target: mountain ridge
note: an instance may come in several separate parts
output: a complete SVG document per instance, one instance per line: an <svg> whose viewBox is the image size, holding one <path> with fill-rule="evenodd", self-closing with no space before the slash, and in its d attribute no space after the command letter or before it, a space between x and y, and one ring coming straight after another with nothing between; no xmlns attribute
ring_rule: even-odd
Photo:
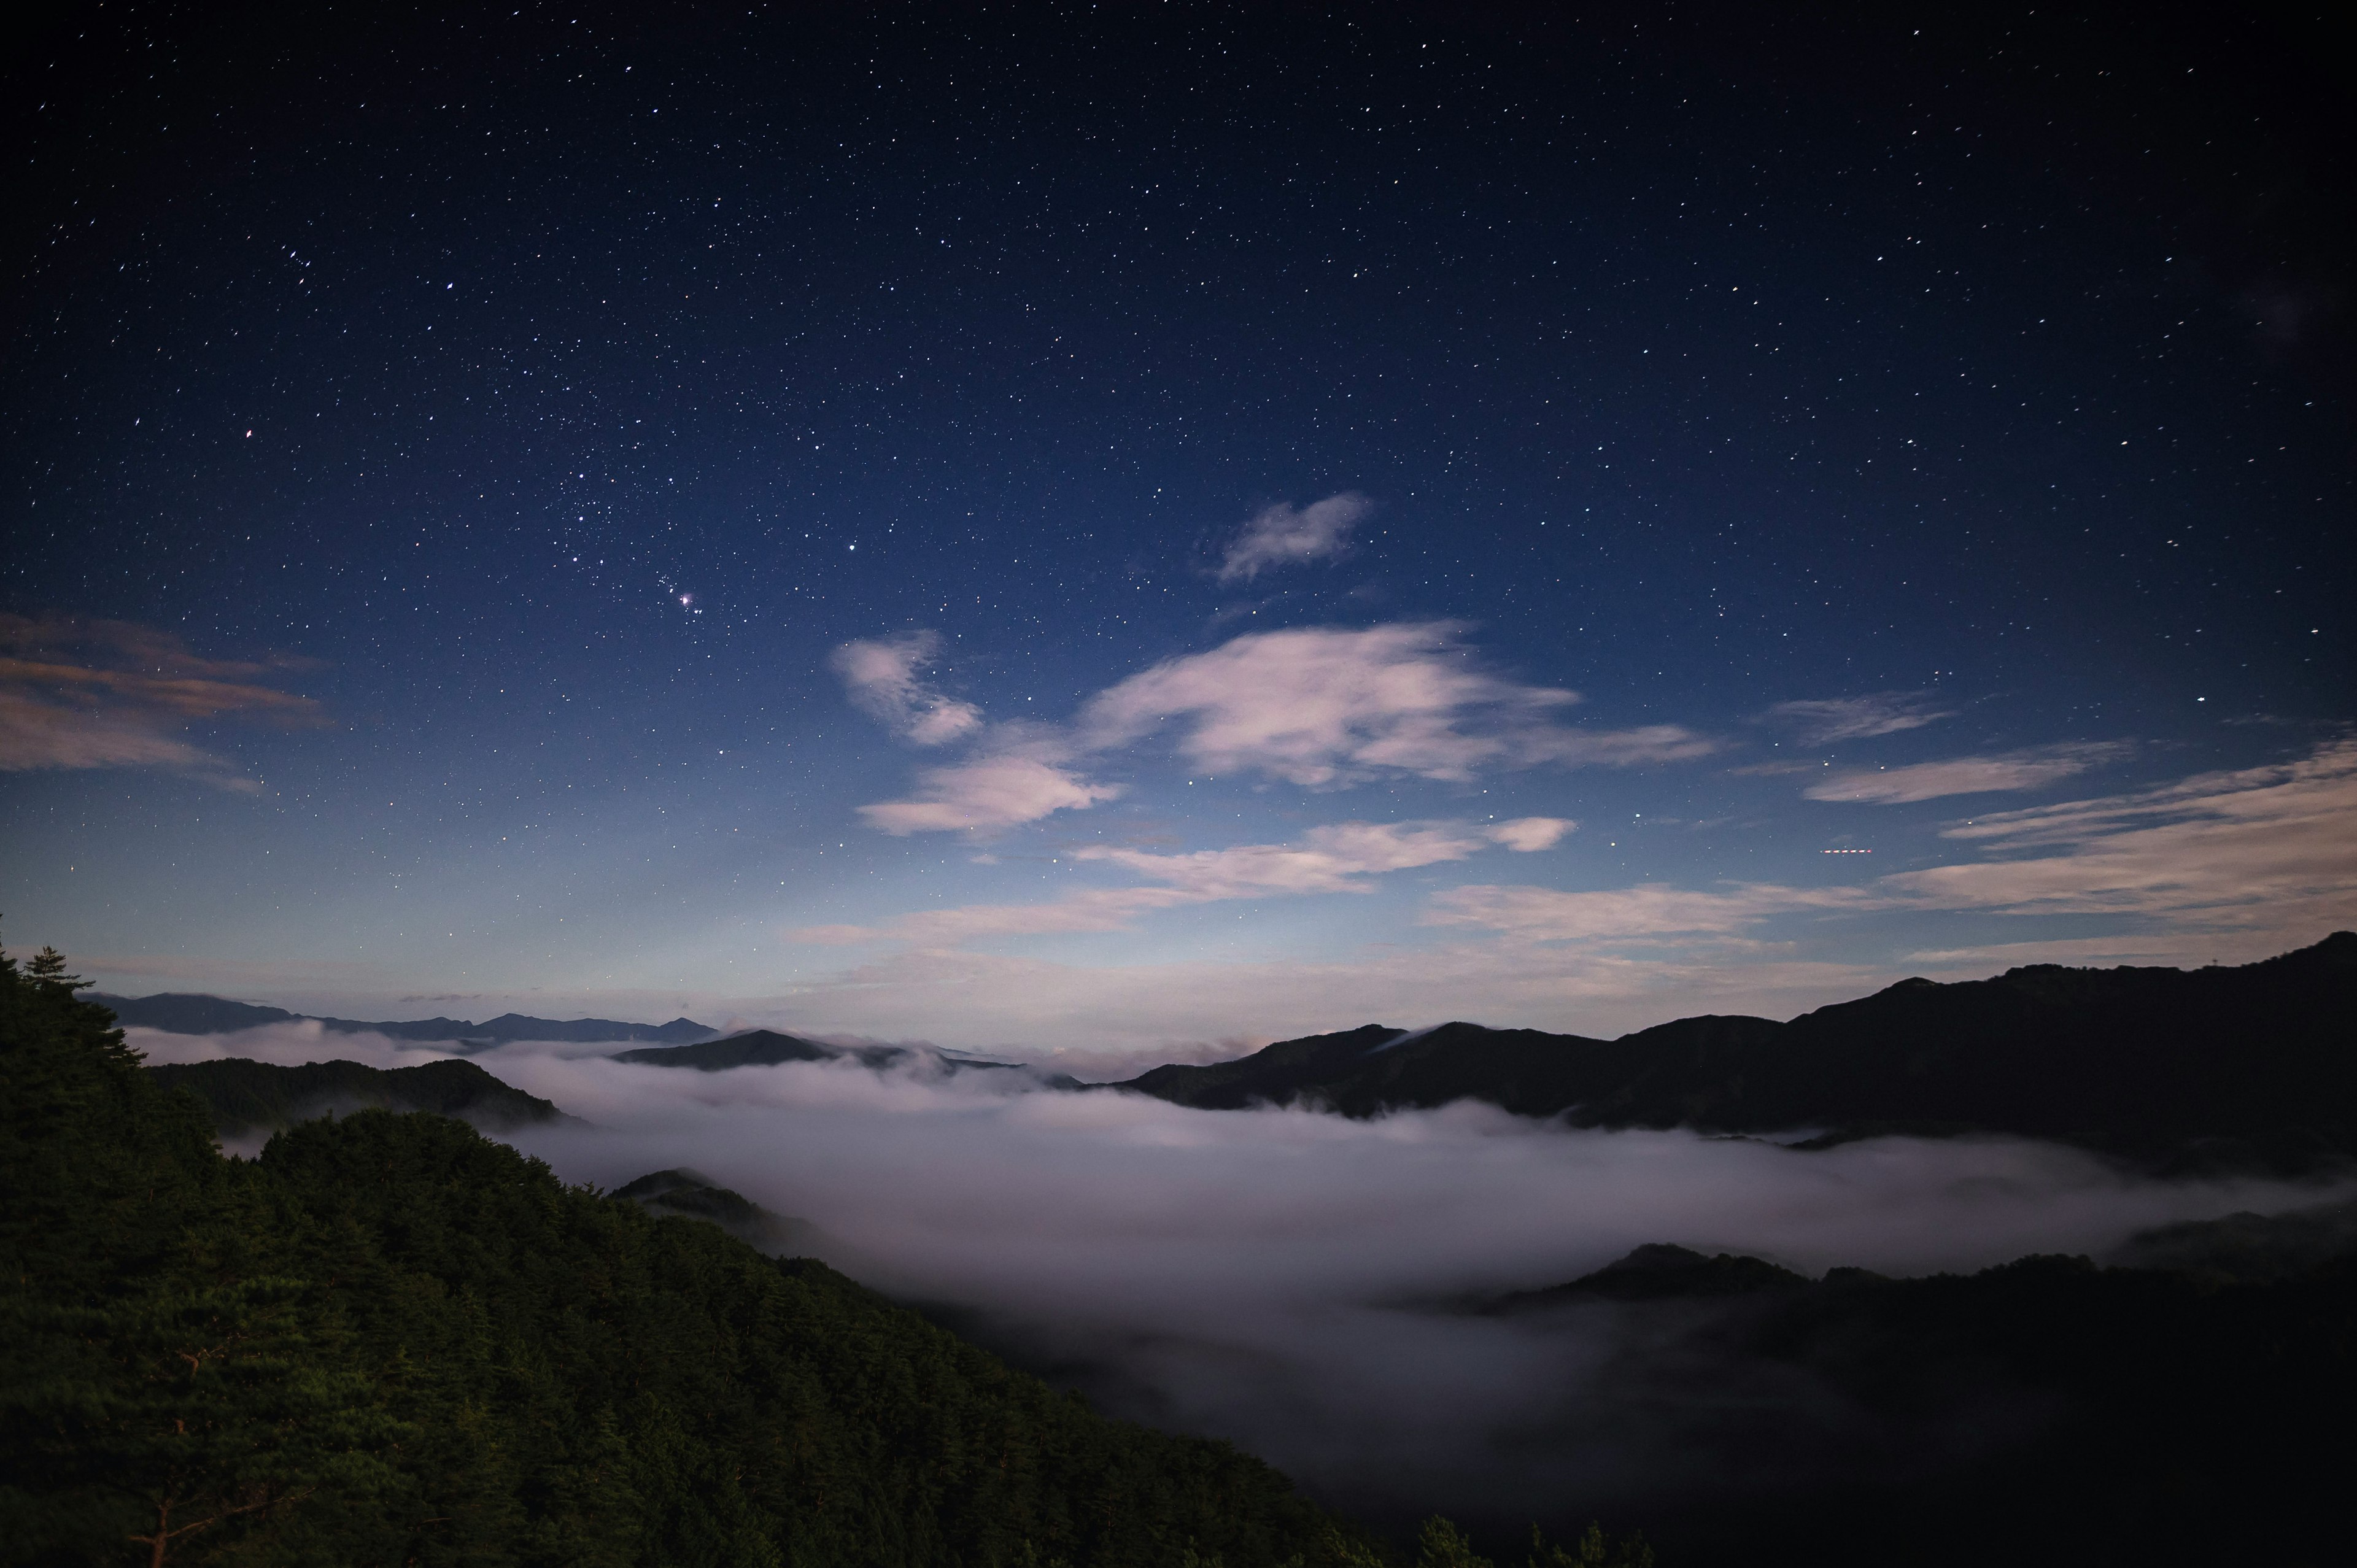
<svg viewBox="0 0 2357 1568"><path fill-rule="evenodd" d="M293 1066L234 1058L192 1063L144 1065L145 1074L166 1090L186 1089L206 1103L217 1136L234 1139L260 1131L276 1131L324 1116L371 1109L402 1112L423 1112L452 1117L485 1132L504 1132L529 1125L580 1122L550 1101L524 1093L468 1061L449 1059L385 1069L341 1059Z"/></svg>
<svg viewBox="0 0 2357 1568"><path fill-rule="evenodd" d="M1691 1128L1729 1133L1812 1133L1814 1147L1880 1133L1997 1133L2052 1140L2136 1161L2182 1169L2240 1165L2301 1170L2357 1160L2357 933L2338 932L2309 947L2250 964L2198 969L2019 967L1987 980L1941 983L1917 976L1789 1020L1699 1015L1608 1040L1454 1022L1415 1032L1379 1025L1276 1043L1243 1058L1201 1066L1168 1064L1111 1086L1202 1109L1311 1104L1359 1118L1478 1098L1513 1112L1600 1128Z"/></svg>
<svg viewBox="0 0 2357 1568"><path fill-rule="evenodd" d="M750 1066L772 1066L791 1062L853 1060L877 1071L906 1067L925 1067L945 1074L987 1070L1014 1071L1033 1076L1052 1089L1086 1088L1069 1075L1039 1073L1022 1064L977 1058L929 1047L909 1047L882 1044L836 1045L767 1029L755 1029L689 1045L643 1047L618 1053L611 1059L630 1064L691 1069L709 1072Z"/></svg>
<svg viewBox="0 0 2357 1568"><path fill-rule="evenodd" d="M511 1013L479 1023L446 1017L401 1021L367 1021L304 1014L201 993L160 993L135 999L92 991L87 999L113 1010L120 1026L188 1035L210 1035L290 1022L317 1022L328 1033L373 1033L398 1039L457 1042L480 1046L521 1040L542 1040L588 1044L633 1041L682 1045L716 1037L721 1031L683 1016L659 1026L601 1018L557 1020Z"/></svg>

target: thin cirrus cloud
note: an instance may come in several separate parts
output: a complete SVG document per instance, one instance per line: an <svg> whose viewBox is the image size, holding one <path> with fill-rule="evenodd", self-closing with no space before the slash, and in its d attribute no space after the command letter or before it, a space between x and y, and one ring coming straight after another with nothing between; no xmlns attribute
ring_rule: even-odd
<svg viewBox="0 0 2357 1568"><path fill-rule="evenodd" d="M2263 929L2301 942L2357 924L2357 740L2341 739L2290 762L2202 775L2154 789L1993 814L1950 825L1942 836L1975 845L2000 858L1899 874L1885 884L1928 906L2021 914L2108 914L2221 930Z"/></svg>
<svg viewBox="0 0 2357 1568"><path fill-rule="evenodd" d="M1677 941L1730 944L1771 918L1808 913L1833 917L1881 911L2130 917L2141 925L2144 951L2183 950L2160 931L2250 936L2236 950L2300 945L2357 923L2357 740L2341 740L2290 762L2204 775L2143 791L2004 812L1949 824L1942 837L1977 847L1989 858L1888 875L1860 886L1813 887L1745 883L1699 890L1657 886L1577 892L1534 886L1464 886L1436 895L1424 918L1430 926L1481 928L1521 941L1609 948ZM2076 947L2115 952L2122 939L2072 937L2051 945L2064 958Z"/></svg>
<svg viewBox="0 0 2357 1568"><path fill-rule="evenodd" d="M1256 515L1228 547L1217 575L1220 583L1249 582L1263 570L1337 556L1346 552L1349 531L1373 510L1369 499L1352 492L1341 492L1298 510L1287 504L1272 505Z"/></svg>
<svg viewBox="0 0 2357 1568"><path fill-rule="evenodd" d="M927 771L914 798L861 807L865 821L888 833L1004 828L1113 798L1120 787L1092 782L1079 770L1085 762L1175 730L1178 754L1210 773L1263 774L1312 789L1341 789L1389 777L1465 783L1485 772L1551 764L1631 766L1700 757L1717 749L1709 738L1673 724L1598 731L1565 725L1559 715L1582 699L1574 691L1522 684L1485 671L1475 661L1456 622L1421 622L1351 629L1316 628L1242 636L1211 651L1168 660L1124 680L1090 699L1070 726L982 726L974 760Z"/></svg>
<svg viewBox="0 0 2357 1568"><path fill-rule="evenodd" d="M253 793L262 788L229 762L184 738L191 723L236 717L289 728L327 723L316 701L264 683L257 678L308 667L303 660L237 661L199 658L174 634L131 623L75 618L0 615L0 770L74 769L123 767L166 768L223 789Z"/></svg>
<svg viewBox="0 0 2357 1568"><path fill-rule="evenodd" d="M879 926L807 927L789 933L793 940L824 946L889 940L937 950L986 938L1120 929L1149 911L1229 900L1375 891L1373 877L1384 873L1465 860L1494 844L1526 854L1549 849L1577 826L1566 819L1529 818L1494 823L1347 822L1311 828L1297 844L1247 844L1174 855L1111 845L1082 845L1067 853L1071 860L1113 865L1142 879L1142 886L1074 889L1053 900L1023 905L979 905L915 912Z"/></svg>
<svg viewBox="0 0 2357 1568"><path fill-rule="evenodd" d="M1849 770L1825 777L1802 791L1805 798L1815 800L1878 804L1898 804L1972 793L2015 791L2035 789L2129 756L2135 748L2127 743L2081 743L2052 746L1987 757L1968 757L1887 768Z"/></svg>
<svg viewBox="0 0 2357 1568"><path fill-rule="evenodd" d="M1760 721L1793 730L1801 741L1813 745L1852 739L1870 738L1921 727L1953 714L1953 710L1936 709L1929 693L1921 692L1889 692L1847 698L1792 701L1775 704L1760 715Z"/></svg>
<svg viewBox="0 0 2357 1568"><path fill-rule="evenodd" d="M1523 941L1650 944L1674 939L1726 939L1770 917L1800 910L1850 911L1889 907L1896 899L1851 887L1806 888L1770 884L1741 884L1720 890L1682 889L1660 885L1579 892L1515 886L1467 886L1446 891L1432 898L1423 920L1432 926L1484 929Z"/></svg>

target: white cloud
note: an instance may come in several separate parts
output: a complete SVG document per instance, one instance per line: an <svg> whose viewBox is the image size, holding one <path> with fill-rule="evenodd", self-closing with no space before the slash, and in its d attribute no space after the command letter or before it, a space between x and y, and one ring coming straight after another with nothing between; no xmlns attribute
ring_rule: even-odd
<svg viewBox="0 0 2357 1568"><path fill-rule="evenodd" d="M1273 505L1256 515L1227 550L1218 575L1221 583L1252 580L1263 568L1300 564L1340 554L1347 546L1348 531L1372 510L1372 503L1361 495L1343 491L1297 510L1288 504Z"/></svg>
<svg viewBox="0 0 2357 1568"><path fill-rule="evenodd" d="M1916 728L1952 715L1954 711L1933 708L1929 693L1919 692L1889 692L1851 698L1793 701L1775 704L1760 716L1767 722L1795 728L1803 743L1821 744L1847 739L1868 738Z"/></svg>
<svg viewBox="0 0 2357 1568"><path fill-rule="evenodd" d="M970 762L928 770L921 776L917 799L862 805L857 811L870 826L897 836L920 832L956 831L983 832L1036 821L1060 810L1082 809L1120 795L1121 786L1089 782L1047 757L1017 753L986 756Z"/></svg>
<svg viewBox="0 0 2357 1568"><path fill-rule="evenodd" d="M1519 684L1479 669L1454 623L1429 621L1353 630L1310 628L1243 636L1210 652L1171 660L1129 678L1096 696L1082 712L1080 728L1092 750L1130 744L1175 721L1182 725L1180 752L1211 773L1261 771L1308 787L1340 787L1386 775L1464 782L1484 769L1546 763L1628 765L1700 756L1715 748L1710 741L1673 725L1599 733L1564 726L1554 716L1581 700L1573 691Z"/></svg>
<svg viewBox="0 0 2357 1568"><path fill-rule="evenodd" d="M1376 823L1354 822L1312 827L1298 845L1248 845L1168 855L1110 846L1085 846L1072 853L1077 859L1111 863L1202 899L1223 899L1268 893L1307 893L1372 890L1361 878L1372 874L1465 859L1485 848L1484 839L1458 823Z"/></svg>
<svg viewBox="0 0 2357 1568"><path fill-rule="evenodd" d="M917 671L936 656L942 644L938 633L923 629L888 639L853 640L835 649L828 660L844 681L852 701L908 740L920 746L937 746L975 732L983 723L978 708L948 697L921 680Z"/></svg>
<svg viewBox="0 0 2357 1568"><path fill-rule="evenodd" d="M980 744L976 759L927 771L915 798L859 807L868 824L890 833L1001 829L1114 798L1121 787L1088 781L1077 764L1176 726L1179 754L1209 774L1257 771L1311 788L1340 788L1387 776L1465 783L1484 770L1554 764L1628 766L1695 757L1716 749L1711 740L1670 724L1607 732L1566 726L1555 716L1581 699L1572 691L1520 684L1480 669L1454 623L1434 621L1356 629L1312 628L1243 636L1208 652L1168 660L1122 681L1088 702L1072 725L983 725L977 710L926 688L916 671L938 646L930 632L845 644L833 658L856 702L920 745L974 736Z"/></svg>
<svg viewBox="0 0 2357 1568"><path fill-rule="evenodd" d="M1816 800L1881 804L1906 803L1954 795L2035 789L2130 755L2134 747L2125 743L2093 743L2053 746L1988 757L1969 757L1888 768L1846 770L1823 779L1802 791L1805 798Z"/></svg>
<svg viewBox="0 0 2357 1568"><path fill-rule="evenodd" d="M1570 820L1546 817L1529 817L1494 823L1483 829L1484 835L1515 852L1534 853L1551 848L1564 837L1577 829L1577 824Z"/></svg>

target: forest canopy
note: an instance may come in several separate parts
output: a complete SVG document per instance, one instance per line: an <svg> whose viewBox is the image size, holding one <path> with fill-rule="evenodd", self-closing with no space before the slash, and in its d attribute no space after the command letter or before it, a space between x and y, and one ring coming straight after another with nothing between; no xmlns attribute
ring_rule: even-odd
<svg viewBox="0 0 2357 1568"><path fill-rule="evenodd" d="M47 950L23 966L0 956L0 1503L8 1563L879 1564L1335 1565L1382 1562L1373 1544L1299 1496L1282 1475L1229 1446L1113 1422L816 1262L770 1258L698 1219L663 1217L556 1179L547 1167L444 1117L370 1111L288 1129L249 1163L219 1154L204 1106L148 1079L104 1008L81 1001L61 959Z"/></svg>

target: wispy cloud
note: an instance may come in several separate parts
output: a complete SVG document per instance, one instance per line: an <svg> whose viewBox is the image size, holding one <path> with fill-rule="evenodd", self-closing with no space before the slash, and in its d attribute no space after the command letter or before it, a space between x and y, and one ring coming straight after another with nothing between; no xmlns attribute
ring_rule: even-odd
<svg viewBox="0 0 2357 1568"><path fill-rule="evenodd" d="M285 660L266 662L207 660L195 655L173 634L127 622L0 615L0 770L147 767L172 769L224 789L251 792L261 788L228 762L183 738L191 722L233 717L288 727L326 723L317 703L258 680L308 666L307 661Z"/></svg>
<svg viewBox="0 0 2357 1568"><path fill-rule="evenodd" d="M1178 725L1180 752L1211 772L1260 771L1308 787L1340 787L1389 775L1462 782L1487 769L1525 768L1544 763L1628 765L1696 757L1715 749L1711 741L1674 725L1599 732L1564 725L1556 716L1581 700L1574 691L1522 684L1481 670L1455 623L1424 621L1363 629L1307 628L1240 637L1210 652L1166 661L1115 684L1086 705L1078 726L1092 750L1131 744L1168 725Z"/></svg>
<svg viewBox="0 0 2357 1568"><path fill-rule="evenodd" d="M920 746L938 746L977 731L984 722L977 707L949 697L921 679L919 671L937 657L942 640L938 633L921 629L888 639L854 640L836 648L828 661L844 681L853 702L909 741Z"/></svg>
<svg viewBox="0 0 2357 1568"><path fill-rule="evenodd" d="M2021 790L2038 788L2129 756L2135 748L2127 743L2084 743L2051 746L1986 757L1968 757L1887 768L1845 770L1824 778L1803 791L1803 797L1816 800L1886 804L1905 803L1964 794Z"/></svg>
<svg viewBox="0 0 2357 1568"><path fill-rule="evenodd" d="M1792 729L1803 742L1813 745L1849 739L1868 738L1918 728L1953 714L1953 711L1937 708L1930 693L1920 692L1889 692L1847 698L1792 701L1772 705L1760 717L1762 721Z"/></svg>
<svg viewBox="0 0 2357 1568"><path fill-rule="evenodd" d="M1047 902L1016 905L979 905L911 913L880 926L806 927L789 934L797 940L825 945L894 940L936 949L985 938L1126 929L1138 916L1154 910L1229 900L1375 891L1374 877L1387 872L1465 860L1496 844L1528 853L1549 847L1572 827L1559 819L1531 818L1478 826L1461 822L1382 823L1351 822L1312 827L1297 844L1250 844L1181 854L1165 854L1110 845L1084 845L1067 853L1073 861L1113 865L1140 877L1146 886L1117 888L1079 888Z"/></svg>
<svg viewBox="0 0 2357 1568"><path fill-rule="evenodd" d="M1482 830L1486 836L1512 850L1522 853L1534 853L1551 848L1564 837L1577 829L1577 824L1567 819L1545 817L1529 817L1491 824Z"/></svg>
<svg viewBox="0 0 2357 1568"><path fill-rule="evenodd" d="M1943 834L2007 858L1897 874L1884 883L1933 907L2023 913L2130 914L2149 921L2221 929L2262 928L2301 941L2357 922L2357 740L2341 740L2289 763L2206 774L2154 789L1994 814L1954 824Z"/></svg>
<svg viewBox="0 0 2357 1568"><path fill-rule="evenodd" d="M895 835L945 831L985 832L1036 821L1060 810L1082 809L1120 795L1121 786L1090 782L1060 763L1058 747L1050 745L984 756L971 761L924 772L915 799L863 805L857 811L869 826Z"/></svg>
<svg viewBox="0 0 2357 1568"><path fill-rule="evenodd" d="M1387 777L1466 782L1485 772L1551 764L1629 766L1697 757L1716 749L1714 741L1675 725L1598 731L1565 725L1559 715L1581 700L1574 691L1522 684L1481 669L1455 623L1428 621L1355 630L1322 628L1246 635L1204 653L1168 660L1124 680L1088 701L1071 725L982 725L977 709L937 698L914 675L931 645L912 639L847 644L834 657L862 705L913 738L973 738L973 760L926 771L913 798L860 807L867 823L890 833L1001 829L1115 798L1122 787L1090 781L1083 764L1174 729L1178 754L1209 774L1258 772L1313 789L1339 789Z"/></svg>
<svg viewBox="0 0 2357 1568"><path fill-rule="evenodd" d="M1424 917L1426 925L1484 928L1524 941L1658 944L1665 940L1728 937L1777 915L1803 910L1847 911L1890 906L1894 898L1853 887L1806 888L1768 884L1738 884L1716 890L1684 889L1659 885L1587 891L1566 891L1535 886L1468 886L1437 894Z"/></svg>
<svg viewBox="0 0 2357 1568"><path fill-rule="evenodd" d="M1523 941L1596 946L1732 940L1778 916L1884 912L2133 916L2137 932L2038 943L2038 953L2057 961L2099 954L2215 953L2217 936L2256 933L2258 940L2231 945L2244 958L2314 940L2331 929L2357 925L2357 741L2342 741L2293 762L2205 775L2146 791L2001 813L1949 825L1943 838L1976 845L1995 858L1891 874L1857 886L1805 887L1762 883L1694 889L1658 885L1577 892L1533 886L1465 886L1435 895L1424 918L1428 925L1486 929ZM1968 963L1979 953L2025 959L2026 949L2002 942L1922 954L1926 960Z"/></svg>
<svg viewBox="0 0 2357 1568"><path fill-rule="evenodd" d="M1217 575L1222 583L1250 581L1265 569L1340 555L1346 550L1348 532L1373 510L1367 497L1344 491L1298 510L1287 504L1272 505L1256 515L1228 547Z"/></svg>

